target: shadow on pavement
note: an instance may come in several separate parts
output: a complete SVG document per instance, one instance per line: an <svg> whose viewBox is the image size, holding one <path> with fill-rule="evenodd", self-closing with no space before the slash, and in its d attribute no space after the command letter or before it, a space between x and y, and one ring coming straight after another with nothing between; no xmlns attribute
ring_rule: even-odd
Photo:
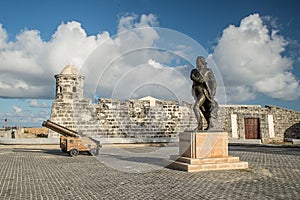
<svg viewBox="0 0 300 200"><path fill-rule="evenodd" d="M111 157L118 160L132 162L138 163L149 164L158 166L163 167L165 166L165 158L149 157L136 157L138 156L131 157L123 156L108 154L101 154L100 157L101 159L101 155L103 155Z"/></svg>

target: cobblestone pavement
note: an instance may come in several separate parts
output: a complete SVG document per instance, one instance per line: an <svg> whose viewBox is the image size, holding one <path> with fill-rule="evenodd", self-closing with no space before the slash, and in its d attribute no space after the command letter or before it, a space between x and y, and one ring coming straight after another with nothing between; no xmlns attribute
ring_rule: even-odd
<svg viewBox="0 0 300 200"><path fill-rule="evenodd" d="M57 146L52 147L2 146L0 150L0 199L300 199L300 148L261 147L245 146L230 146L230 155L239 156L241 160L249 162L249 169L245 170L215 171L190 173L160 167L145 173L131 173L109 167L94 157L86 155L80 155L74 158L60 151ZM137 147L130 148L129 152L146 152L159 147ZM99 158L113 157L107 154L109 148L104 147ZM144 162L140 158L138 159L126 159L131 162ZM149 165L156 165L155 160L152 164L150 159L146 159ZM121 159L119 156L114 159Z"/></svg>

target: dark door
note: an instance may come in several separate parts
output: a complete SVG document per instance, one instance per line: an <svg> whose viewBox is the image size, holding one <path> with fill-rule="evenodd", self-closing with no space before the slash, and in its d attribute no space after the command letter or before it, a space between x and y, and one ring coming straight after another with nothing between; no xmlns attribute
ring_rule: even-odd
<svg viewBox="0 0 300 200"><path fill-rule="evenodd" d="M245 138L248 139L260 139L259 130L259 118L246 118L244 119L245 127Z"/></svg>

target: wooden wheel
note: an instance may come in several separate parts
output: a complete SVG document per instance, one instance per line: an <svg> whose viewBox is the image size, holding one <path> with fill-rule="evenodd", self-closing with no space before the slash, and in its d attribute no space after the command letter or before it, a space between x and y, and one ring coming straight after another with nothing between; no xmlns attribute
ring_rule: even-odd
<svg viewBox="0 0 300 200"><path fill-rule="evenodd" d="M99 153L99 149L95 148L93 148L88 152L93 156L97 156Z"/></svg>
<svg viewBox="0 0 300 200"><path fill-rule="evenodd" d="M76 149L73 149L69 151L69 155L73 157L77 156L79 153L80 152Z"/></svg>

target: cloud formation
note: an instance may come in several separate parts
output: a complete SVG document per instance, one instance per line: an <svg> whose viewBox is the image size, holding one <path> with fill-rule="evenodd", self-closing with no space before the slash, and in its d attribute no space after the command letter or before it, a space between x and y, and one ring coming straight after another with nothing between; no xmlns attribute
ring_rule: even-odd
<svg viewBox="0 0 300 200"><path fill-rule="evenodd" d="M49 107L46 102L41 102L40 105L37 99L31 99L28 101L29 107L41 108L45 108Z"/></svg>
<svg viewBox="0 0 300 200"><path fill-rule="evenodd" d="M159 24L156 15L151 14L142 16L132 15L121 17L117 28L118 34L112 37L106 30L96 35L87 35L80 23L75 21L63 23L59 25L49 41L42 40L38 30L25 30L16 36L15 41L8 41L8 36L6 31L0 23L0 93L1 97L28 98L54 98L55 84L54 75L59 73L67 64L72 64L80 68L80 73L86 77L85 84L85 91L89 98L94 95L104 97L112 97L124 99L129 98L137 98L148 95L160 98L170 99L175 97L181 100L192 101L192 96L190 91L191 83L189 79L189 71L193 67L195 58L200 54L206 56L207 52L201 51L201 46L183 34L155 28ZM244 101L255 99L257 93L261 93L274 98L289 100L297 99L299 95L299 81L291 72L293 63L292 59L283 56L287 42L276 30L269 30L264 24L262 19L257 13L243 19L239 26L230 26L224 30L213 53L209 58L213 59L221 72L226 86L227 98L231 101ZM42 107L47 106L31 100L32 107ZM222 89L222 80L217 83Z"/></svg>
<svg viewBox="0 0 300 200"><path fill-rule="evenodd" d="M0 126L1 126L5 125L3 119L8 119L8 125L11 126L23 126L27 127L36 126L41 126L41 122L48 119L50 114L51 113L47 110L35 110L37 111L27 110L23 109L17 106L13 106L13 112L9 112L5 113L1 112L0 115L0 119L2 119L0 122Z"/></svg>
<svg viewBox="0 0 300 200"><path fill-rule="evenodd" d="M39 105L36 99L31 99L29 102L29 106L32 107L38 107Z"/></svg>
<svg viewBox="0 0 300 200"><path fill-rule="evenodd" d="M74 22L61 23L53 35L50 41L43 41L38 30L26 30L17 35L15 43L7 40L8 37L5 29L0 24L0 72L0 93L2 97L18 97L35 98L39 97L46 98L51 98L54 94L54 88L53 90L54 80L53 75L59 73L63 67L69 64L80 66L85 59L97 46L100 41L101 35L93 36L88 36L79 23L72 21Z"/></svg>
<svg viewBox="0 0 300 200"><path fill-rule="evenodd" d="M16 113L21 113L22 111L22 109L21 108L17 106L13 106L13 111Z"/></svg>
<svg viewBox="0 0 300 200"><path fill-rule="evenodd" d="M231 25L225 29L215 48L212 56L223 76L227 92L227 100L234 102L240 102L255 99L257 92L274 98L286 100L294 100L299 98L300 94L299 80L291 73L293 63L292 59L282 55L283 54L288 43L281 35L280 37L278 30L268 30L267 26L263 23L262 17L257 14L247 16L241 21L239 26Z"/></svg>
<svg viewBox="0 0 300 200"><path fill-rule="evenodd" d="M135 78L130 80L130 84L144 84L139 81L151 77L153 82L166 79L164 82L168 82L170 79L177 80L180 74L164 72L167 70L162 69L159 71L152 65L159 66L161 61L165 61L169 62L171 54L147 48L155 47L155 43L160 37L154 26L158 25L157 17L154 14L137 16L133 15L121 17L117 28L118 32L117 36L112 36L107 32L102 32L96 35L92 35L88 36L80 23L74 21L60 24L49 41L43 41L38 30L25 30L16 36L16 42L8 41L7 31L0 25L0 32L1 37L0 44L0 93L2 97L47 98L53 98L55 84L54 75L60 73L64 66L71 64L75 65L80 69L80 73L86 76L86 93L95 93L95 88L98 88L96 92L102 96L110 97L113 89L116 87L114 83L118 82L124 74L129 74ZM132 92L127 90L126 83L122 84L126 96L117 96L121 98L128 98L128 94ZM39 106L36 100L31 100L30 105L34 107ZM144 72L134 69L144 64ZM148 96L152 92L155 97L155 91L150 90ZM175 92L180 93L180 89L178 87ZM160 79L155 78L159 72ZM105 80L101 79L103 74L105 74ZM111 64L115 59L117 64ZM182 75L179 79L183 79Z"/></svg>

